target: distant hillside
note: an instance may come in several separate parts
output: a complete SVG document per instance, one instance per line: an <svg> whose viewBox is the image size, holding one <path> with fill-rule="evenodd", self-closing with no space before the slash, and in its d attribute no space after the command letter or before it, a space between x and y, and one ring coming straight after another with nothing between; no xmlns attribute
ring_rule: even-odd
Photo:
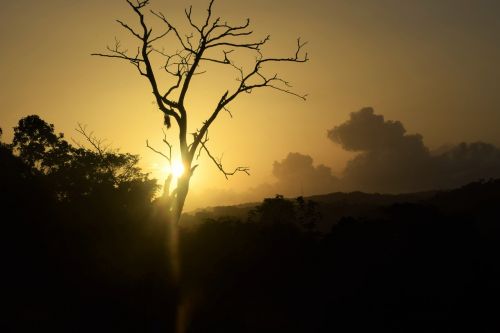
<svg viewBox="0 0 500 333"><path fill-rule="evenodd" d="M343 217L362 218L383 218L386 213L386 208L396 205L407 204L417 204L434 207L449 213L480 214L486 211L484 205L495 206L500 200L500 180L488 180L475 182L453 190L430 191L413 193L395 194L366 193L360 192L343 193L339 192L321 195L314 195L303 199L316 202L321 218L317 226L320 231L327 232ZM184 225L196 225L208 219L217 219L230 217L245 221L250 211L260 205L260 203L247 203L239 205L209 207L190 213L186 213L183 218ZM292 201L296 198L288 198Z"/></svg>

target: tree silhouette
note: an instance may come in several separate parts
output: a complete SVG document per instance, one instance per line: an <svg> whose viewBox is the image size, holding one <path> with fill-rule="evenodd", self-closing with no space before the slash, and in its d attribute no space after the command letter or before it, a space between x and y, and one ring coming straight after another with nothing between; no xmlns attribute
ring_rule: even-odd
<svg viewBox="0 0 500 333"><path fill-rule="evenodd" d="M54 133L54 125L46 122L36 115L31 115L19 120L18 126L14 127L14 136L12 146L19 156L33 171L37 172L46 173L57 164L56 160L63 154L66 154L69 147L61 134L58 135Z"/></svg>
<svg viewBox="0 0 500 333"><path fill-rule="evenodd" d="M239 172L249 173L249 168L240 166L232 170L225 169L221 160L213 155L207 146L209 129L222 111L230 112L229 105L243 93L250 93L257 88L269 88L304 99L306 95L301 95L291 90L291 84L277 74L269 75L262 70L267 66L278 62L301 63L308 61L307 53L302 55L302 50L305 44L298 39L295 52L289 57L266 57L261 53L262 47L269 41L270 35L258 40L252 39L253 35L248 18L242 25L233 25L213 15L212 8L215 0L210 1L205 19L199 25L194 18L192 8L185 9L185 15L191 30L185 33L176 28L163 13L151 10L147 12L146 7L150 4L150 0L125 0L135 13L140 25L138 29L122 21L116 21L138 41L136 52L132 53L123 48L118 40L113 47L107 46L107 53L96 53L92 55L124 60L135 66L141 76L148 78L157 106L164 115L164 122L167 128L171 128L171 117L180 130L177 144L185 171L177 181L176 187L170 193L167 186L168 208L174 223L178 223L189 188L190 180L197 166L196 161L202 152L206 152L208 156L226 178ZM218 98L218 103L209 113L208 117L194 133L188 134L188 116L191 111L187 106L187 98L191 90L193 78L204 73L202 67L206 62L234 69L238 76L238 83L236 89L229 89ZM165 89L160 88L158 65L152 61L162 57L163 75L167 74L172 79ZM170 35L175 39L180 49L173 47L172 51L166 51L158 46L158 42ZM241 52L253 54L255 60L250 68L245 68L234 59L241 59ZM150 15L158 19L165 29L155 35L145 16ZM170 154L161 154L168 159L171 157L172 144L164 140L168 145ZM170 185L171 179L167 179L166 186ZM187 140L192 134L192 141Z"/></svg>
<svg viewBox="0 0 500 333"><path fill-rule="evenodd" d="M106 146L91 133L87 132L84 127L80 125L77 130L82 135L91 147L90 149L79 143L75 147L66 141L63 134L55 134L53 125L47 123L37 115L31 115L21 119L15 128L13 141L9 148L27 166L30 173L36 176L44 176L44 180L53 191L58 200L71 201L77 198L87 197L92 194L100 193L104 196L111 193L116 197L120 192L124 195L119 199L125 199L132 194L143 193L142 201L150 201L156 189L155 180L149 179L147 174L142 172L138 166L139 156L126 153L121 153Z"/></svg>

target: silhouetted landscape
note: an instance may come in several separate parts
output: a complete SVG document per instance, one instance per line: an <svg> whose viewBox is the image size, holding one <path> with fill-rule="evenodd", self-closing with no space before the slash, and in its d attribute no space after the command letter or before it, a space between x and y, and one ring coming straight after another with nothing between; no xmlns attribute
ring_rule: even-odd
<svg viewBox="0 0 500 333"><path fill-rule="evenodd" d="M348 332L371 331L406 332L450 332L454 331L495 332L499 330L498 311L500 269L498 263L500 240L500 179L479 180L455 189L397 195L342 193L288 199L279 195L257 204L215 208L184 215L179 232L180 281L171 281L168 217L161 197L155 196L158 185L137 167L138 156L109 150L101 151L71 144L38 116L28 116L19 121L12 144L1 143L0 176L2 223L1 243L3 316L0 323L3 332L53 331L66 332L112 331L135 332L172 332L181 305L187 332Z"/></svg>
<svg viewBox="0 0 500 333"><path fill-rule="evenodd" d="M500 76L500 0L345 1L341 0L234 1L214 0L164 1L156 0L21 1L3 1L0 12L0 224L1 299L0 332L262 333L449 332L500 333L500 96L497 89Z"/></svg>

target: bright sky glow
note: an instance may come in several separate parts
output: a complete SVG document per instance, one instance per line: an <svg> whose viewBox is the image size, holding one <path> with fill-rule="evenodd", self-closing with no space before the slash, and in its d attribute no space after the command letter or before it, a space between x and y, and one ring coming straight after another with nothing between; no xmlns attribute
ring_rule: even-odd
<svg viewBox="0 0 500 333"><path fill-rule="evenodd" d="M171 167L171 172L172 174L175 178L179 178L184 172L184 166L180 160L174 160Z"/></svg>
<svg viewBox="0 0 500 333"><path fill-rule="evenodd" d="M276 91L257 90L230 106L234 118L223 112L210 130L210 148L215 157L224 156L224 167L229 169L241 165L250 167L251 176L239 174L226 180L206 154L202 154L190 186L187 209L237 202L235 193L255 194L257 185L274 183L273 162L282 160L291 152L311 155L315 165L325 164L339 177L354 153L345 151L327 138L327 131L349 119L349 114L369 105L390 120L402 121L409 134L422 133L427 147L434 148L459 142L485 141L500 145L500 97L498 90L500 46L498 42L500 1L383 1L384 5L377 1L316 0L313 7L301 0L277 1L258 0L247 2L242 1L216 0L213 14L233 24L243 24L248 17L258 40L271 33L271 39L264 53L268 56L292 56L298 36L309 43L306 48L312 61L299 65L268 66L269 73L277 73L292 83L294 91L310 95L306 102ZM129 63L89 56L95 52L105 52L107 45L114 46L116 36L132 54L139 42L114 20L120 19L137 29L137 19L125 1L48 1L24 0L20 1L3 1L0 13L0 44L5 46L0 55L0 126L3 130L2 142L11 142L14 128L21 117L36 113L69 138L79 136L74 131L76 124L83 123L99 137L107 140L122 151L140 155L142 167L161 182L168 174L180 175L183 167L171 167L164 157L150 151L144 144L146 140L163 152L163 116L154 104L150 86ZM207 118L224 92L235 88L238 71L222 70L219 64L206 65L207 73L194 78L192 94L188 95L189 133L196 132ZM190 33L184 14L184 8L193 5L193 17L197 23L203 22L208 0L154 1L150 9L162 12L186 34ZM175 52L179 45L173 40L164 40L157 48ZM161 21L149 14L146 21L154 26L153 34L163 31ZM179 137L174 125L167 133L167 140L173 144ZM159 83L164 90L174 83L162 77ZM161 57L154 66L160 70L163 65ZM260 195L247 200L261 200Z"/></svg>

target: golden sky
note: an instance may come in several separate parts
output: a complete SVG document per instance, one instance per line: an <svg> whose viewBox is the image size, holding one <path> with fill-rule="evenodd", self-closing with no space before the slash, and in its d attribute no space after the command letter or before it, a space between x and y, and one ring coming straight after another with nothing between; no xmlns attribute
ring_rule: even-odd
<svg viewBox="0 0 500 333"><path fill-rule="evenodd" d="M370 105L387 119L400 120L409 132L422 134L426 145L433 148L462 141L483 141L500 145L500 93L500 2L493 0L464 1L460 0L393 0L337 1L333 0L243 1L217 0L214 8L215 14L237 24L250 17L256 36L272 35L267 54L286 56L293 54L297 36L308 41L309 63L283 65L275 68L293 83L296 91L310 94L307 102L268 89L244 96L232 106L233 119L224 113L212 127L210 144L215 155L223 155L227 168L242 165L251 167L251 176L237 175L228 181L203 157L193 181L192 200L188 199L188 209L203 204L208 189L238 191L273 181L271 170L274 161L284 159L290 151L311 155L315 164L325 164L339 174L352 154L345 152L327 138L327 130L347 120L350 113ZM160 177L155 165L163 165L163 160L145 148L146 139L161 148L162 116L154 105L148 82L126 63L90 56L93 52L103 52L107 44L113 44L115 35L127 46L134 47L114 19L136 22L124 0L23 0L9 1L1 0L0 21L0 125L4 130L4 141L10 141L13 127L21 117L36 113L70 138L80 139L74 129L78 123L86 124L97 135L123 151L141 155L143 168ZM233 85L236 75L199 76L195 84L196 91L191 97L191 130L200 127L221 92ZM180 1L152 0L152 7L160 10L182 26L183 8L192 4L196 18L203 18L208 0Z"/></svg>

